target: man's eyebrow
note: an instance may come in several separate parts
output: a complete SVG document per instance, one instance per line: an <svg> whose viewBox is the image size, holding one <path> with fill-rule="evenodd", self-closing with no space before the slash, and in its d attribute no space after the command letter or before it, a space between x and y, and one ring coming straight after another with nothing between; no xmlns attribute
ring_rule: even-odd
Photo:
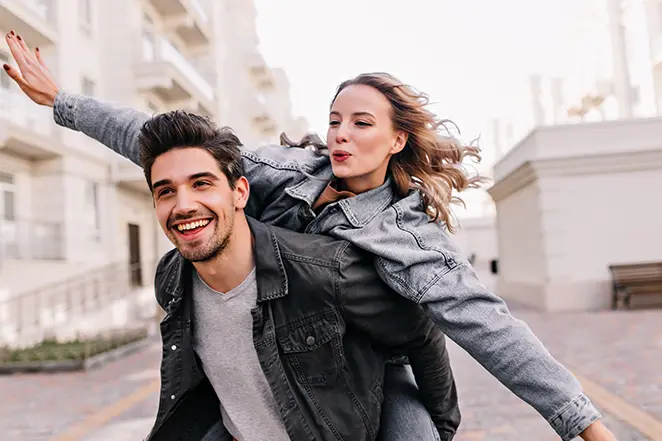
<svg viewBox="0 0 662 441"><path fill-rule="evenodd" d="M196 173L189 176L189 180L192 180L202 178L209 178L214 180L218 180L219 179L214 173L210 172L198 172L200 173Z"/></svg>
<svg viewBox="0 0 662 441"><path fill-rule="evenodd" d="M201 172L193 174L188 177L188 180L193 180L203 178L208 178L214 180L219 180L218 176L211 172L205 171L207 172ZM159 187L172 184L172 180L166 178L155 182L152 186L153 189Z"/></svg>
<svg viewBox="0 0 662 441"><path fill-rule="evenodd" d="M152 188L154 189L158 187L172 184L172 181L169 179L162 179L164 180L160 180L152 184Z"/></svg>

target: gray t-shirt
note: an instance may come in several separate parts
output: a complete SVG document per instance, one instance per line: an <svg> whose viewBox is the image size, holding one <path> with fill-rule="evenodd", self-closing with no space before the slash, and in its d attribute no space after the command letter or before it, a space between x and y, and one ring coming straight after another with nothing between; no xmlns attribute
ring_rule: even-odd
<svg viewBox="0 0 662 441"><path fill-rule="evenodd" d="M194 349L202 362L204 371L221 402L221 411L225 427L239 441L290 441L278 410L274 397L259 363L253 341L253 321L251 310L256 306L257 292L255 269L249 275L239 286L226 293L220 293L210 288L194 270L193 302Z"/></svg>

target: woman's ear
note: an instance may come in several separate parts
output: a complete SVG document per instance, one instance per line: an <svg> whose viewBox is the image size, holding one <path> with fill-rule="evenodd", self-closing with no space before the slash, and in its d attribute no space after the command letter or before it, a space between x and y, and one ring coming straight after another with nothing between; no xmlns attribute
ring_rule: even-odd
<svg viewBox="0 0 662 441"><path fill-rule="evenodd" d="M408 139L408 135L405 131L397 130L393 146L390 151L391 154L396 154L403 150L406 145Z"/></svg>

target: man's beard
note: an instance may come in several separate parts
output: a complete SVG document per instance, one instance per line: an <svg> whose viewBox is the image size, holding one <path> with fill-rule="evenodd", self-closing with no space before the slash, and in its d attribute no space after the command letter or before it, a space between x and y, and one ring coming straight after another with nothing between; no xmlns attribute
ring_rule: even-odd
<svg viewBox="0 0 662 441"><path fill-rule="evenodd" d="M206 262L211 261L220 256L227 246L230 240L234 224L234 210L229 210L224 219L224 228L221 227L219 218L215 215L214 231L211 239L194 247L181 246L176 235L172 236L175 245L185 259L192 262Z"/></svg>

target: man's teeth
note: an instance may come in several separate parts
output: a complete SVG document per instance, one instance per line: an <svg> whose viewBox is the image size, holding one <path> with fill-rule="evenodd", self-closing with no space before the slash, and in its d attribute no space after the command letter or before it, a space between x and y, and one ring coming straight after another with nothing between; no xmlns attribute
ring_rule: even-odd
<svg viewBox="0 0 662 441"><path fill-rule="evenodd" d="M177 225L177 229L180 231L184 231L194 229L200 227L206 226L210 221L211 220L199 220L201 221L190 222L192 223L181 224Z"/></svg>

